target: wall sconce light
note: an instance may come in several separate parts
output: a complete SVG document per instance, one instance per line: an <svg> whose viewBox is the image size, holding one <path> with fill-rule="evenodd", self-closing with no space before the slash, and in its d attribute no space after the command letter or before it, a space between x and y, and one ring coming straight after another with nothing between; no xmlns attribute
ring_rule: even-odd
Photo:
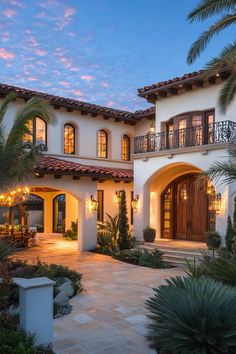
<svg viewBox="0 0 236 354"><path fill-rule="evenodd" d="M94 197L92 194L90 197L90 209L92 213L93 213L97 212L98 208L98 201L94 199Z"/></svg>
<svg viewBox="0 0 236 354"><path fill-rule="evenodd" d="M116 191L116 201L118 205L121 203L121 191Z"/></svg>
<svg viewBox="0 0 236 354"><path fill-rule="evenodd" d="M155 127L154 120L152 120L149 130L150 135L151 134L154 134L155 132Z"/></svg>
<svg viewBox="0 0 236 354"><path fill-rule="evenodd" d="M221 193L216 193L218 194L214 195L210 198L209 205L209 210L212 211L216 211L214 212L219 213L221 209Z"/></svg>
<svg viewBox="0 0 236 354"><path fill-rule="evenodd" d="M137 195L133 197L131 201L131 205L132 209L136 212L138 208L139 195Z"/></svg>
<svg viewBox="0 0 236 354"><path fill-rule="evenodd" d="M210 195L214 193L215 192L215 188L214 187L209 180L207 183L207 194Z"/></svg>

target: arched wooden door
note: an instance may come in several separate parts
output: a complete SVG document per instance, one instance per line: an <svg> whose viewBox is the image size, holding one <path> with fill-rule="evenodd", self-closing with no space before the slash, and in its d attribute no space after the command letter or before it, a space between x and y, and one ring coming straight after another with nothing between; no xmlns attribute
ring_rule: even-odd
<svg viewBox="0 0 236 354"><path fill-rule="evenodd" d="M183 176L172 182L162 194L161 202L162 204L162 238L172 238L182 240L201 241L205 241L205 231L214 229L215 225L215 216L208 209L207 180L205 179L199 179L199 175L192 174Z"/></svg>

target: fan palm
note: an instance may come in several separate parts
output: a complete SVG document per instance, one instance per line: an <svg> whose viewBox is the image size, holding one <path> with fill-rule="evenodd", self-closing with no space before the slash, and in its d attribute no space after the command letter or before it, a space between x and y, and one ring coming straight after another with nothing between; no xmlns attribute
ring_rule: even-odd
<svg viewBox="0 0 236 354"><path fill-rule="evenodd" d="M113 217L107 213L106 214L106 219L104 223L98 223L98 230L100 231L104 231L110 234L113 239L116 240L118 236L119 226L119 214L118 214Z"/></svg>
<svg viewBox="0 0 236 354"><path fill-rule="evenodd" d="M232 149L228 150L229 156L227 161L216 161L203 173L208 176L211 180L216 182L220 180L222 182L220 183L228 184L232 183L236 181L236 149Z"/></svg>
<svg viewBox="0 0 236 354"><path fill-rule="evenodd" d="M188 19L190 22L197 21L203 21L216 15L222 15L209 29L202 33L198 39L193 43L188 54L187 61L190 65L197 59L213 37L225 29L236 24L236 0L202 0L200 4L188 15ZM206 66L206 75L212 75L217 73L220 69L225 68L230 74L219 94L219 104L223 113L225 113L227 108L232 101L236 93L236 43L235 41L226 45L219 55L208 62Z"/></svg>
<svg viewBox="0 0 236 354"><path fill-rule="evenodd" d="M0 106L0 191L4 191L25 180L32 174L35 160L41 152L41 148L40 145L29 148L23 141L23 136L26 134L32 134L28 127L29 120L37 116L41 117L48 123L54 123L54 117L48 104L43 100L36 97L32 98L20 108L17 110L15 118L9 134L6 134L4 123L4 117L10 103L16 99L16 93L11 93L3 100Z"/></svg>

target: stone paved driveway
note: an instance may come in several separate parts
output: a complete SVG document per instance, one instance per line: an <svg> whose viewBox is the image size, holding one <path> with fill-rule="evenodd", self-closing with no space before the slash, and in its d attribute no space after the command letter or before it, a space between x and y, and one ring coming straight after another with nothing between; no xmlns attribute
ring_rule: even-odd
<svg viewBox="0 0 236 354"><path fill-rule="evenodd" d="M37 246L18 254L16 258L24 258L31 261L37 257L48 262L67 265L83 274L83 279L84 292L74 297L71 301L73 308L72 313L60 319L54 320L54 349L57 354L104 354L146 354L154 353L148 346L145 337L147 319L145 315L145 301L153 292L152 288L162 284L167 277L183 274L183 270L177 268L156 270L127 264L112 259L106 256L89 253L77 253L75 242L63 241L55 235L55 238L46 239Z"/></svg>

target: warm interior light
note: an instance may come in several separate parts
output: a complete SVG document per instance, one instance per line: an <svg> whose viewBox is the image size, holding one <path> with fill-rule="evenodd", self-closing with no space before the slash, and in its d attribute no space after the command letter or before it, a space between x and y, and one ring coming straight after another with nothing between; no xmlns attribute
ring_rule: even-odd
<svg viewBox="0 0 236 354"><path fill-rule="evenodd" d="M149 129L149 133L154 134L155 132L155 125L153 119L152 121Z"/></svg>
<svg viewBox="0 0 236 354"><path fill-rule="evenodd" d="M209 201L209 205L208 209L211 211L216 211L214 212L219 213L221 209L221 193L217 193L217 194L214 195L214 194L210 196Z"/></svg>
<svg viewBox="0 0 236 354"><path fill-rule="evenodd" d="M13 190L0 195L0 206L13 206L27 200L29 193L29 188L27 187L20 187L16 189L18 190Z"/></svg>
<svg viewBox="0 0 236 354"><path fill-rule="evenodd" d="M117 204L120 204L121 200L121 191L116 191L116 200Z"/></svg>

